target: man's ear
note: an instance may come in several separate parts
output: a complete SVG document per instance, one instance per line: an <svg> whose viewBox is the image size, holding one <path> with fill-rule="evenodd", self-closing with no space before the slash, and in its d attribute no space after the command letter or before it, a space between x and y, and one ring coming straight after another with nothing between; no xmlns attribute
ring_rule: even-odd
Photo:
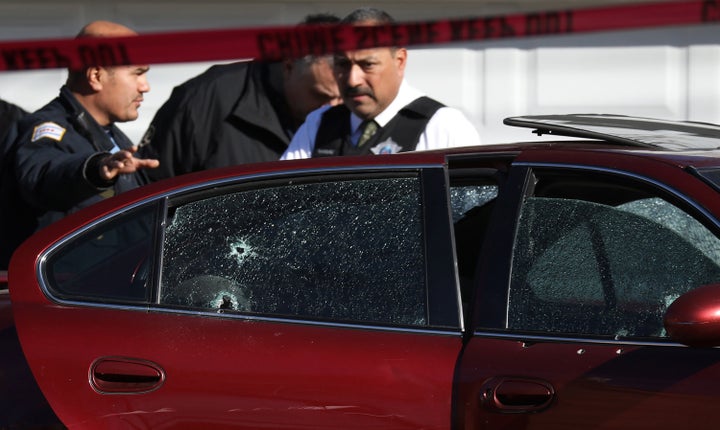
<svg viewBox="0 0 720 430"><path fill-rule="evenodd" d="M394 58L397 64L398 69L402 72L405 68L407 59L407 49L403 47L402 47L395 49L395 53Z"/></svg>
<svg viewBox="0 0 720 430"><path fill-rule="evenodd" d="M89 86L95 91L100 91L102 88L103 75L107 72L101 67L97 66L93 66L86 69L86 78Z"/></svg>

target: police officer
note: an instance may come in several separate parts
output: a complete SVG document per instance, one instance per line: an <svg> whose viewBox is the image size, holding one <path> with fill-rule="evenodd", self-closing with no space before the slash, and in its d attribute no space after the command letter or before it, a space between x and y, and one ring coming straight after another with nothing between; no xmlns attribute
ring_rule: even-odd
<svg viewBox="0 0 720 430"><path fill-rule="evenodd" d="M478 132L459 110L447 107L410 86L403 77L407 58L407 50L402 47L378 47L347 52L334 56L334 71L344 103L333 108L323 107L311 113L295 135L282 159L290 159L340 155L382 154L456 146L479 145L480 141ZM354 11L340 22L344 24L363 25L392 25L395 21L386 12L372 8L362 8Z"/></svg>
<svg viewBox="0 0 720 430"><path fill-rule="evenodd" d="M159 159L161 167L148 173L152 181L200 170L248 163L278 160L286 149L293 135L309 112L325 104L336 104L340 102L340 95L332 71L332 56L309 56L299 59L268 63L247 61L213 66L205 72L175 88L170 97L157 112L143 139L141 155ZM308 15L301 25L327 25L339 22L339 18L328 14Z"/></svg>
<svg viewBox="0 0 720 430"><path fill-rule="evenodd" d="M158 167L158 160L135 158L136 148L114 123L135 120L145 92L150 90L146 77L149 67L145 65L109 66L94 66L78 71L70 70L65 87L61 88L59 96L41 109L25 117L18 125L19 134L8 154L12 161L4 171L0 191L0 270L7 268L12 252L20 243L37 229L45 226L72 212L112 195L137 187L147 182L141 169ZM77 37L124 37L138 34L124 26L106 21L95 21L84 27Z"/></svg>

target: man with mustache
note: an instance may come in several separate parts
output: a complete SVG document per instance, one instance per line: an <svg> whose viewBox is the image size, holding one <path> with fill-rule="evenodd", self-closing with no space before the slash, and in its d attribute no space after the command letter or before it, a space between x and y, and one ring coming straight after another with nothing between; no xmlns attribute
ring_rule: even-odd
<svg viewBox="0 0 720 430"><path fill-rule="evenodd" d="M155 159L141 159L134 156L136 148L130 140L114 123L136 120L144 93L150 90L146 75L149 69L148 65L122 65L118 66L93 66L80 70L70 70L58 97L39 110L23 118L18 125L18 137L10 148L0 190L0 270L7 268L11 254L20 243L37 229L104 198L148 183L142 169L155 168L160 164ZM138 35L134 31L122 25L106 21L94 21L83 28L77 37L121 37Z"/></svg>
<svg viewBox="0 0 720 430"><path fill-rule="evenodd" d="M403 80L408 51L403 47L378 47L346 52L335 56L334 73L340 89L344 104L332 108L324 107L312 112L295 135L282 159L295 159L324 156L382 154L456 146L480 145L479 133L459 110L447 107L423 94ZM372 8L362 8L354 11L341 21L342 24L363 25L389 25L395 22L386 12Z"/></svg>

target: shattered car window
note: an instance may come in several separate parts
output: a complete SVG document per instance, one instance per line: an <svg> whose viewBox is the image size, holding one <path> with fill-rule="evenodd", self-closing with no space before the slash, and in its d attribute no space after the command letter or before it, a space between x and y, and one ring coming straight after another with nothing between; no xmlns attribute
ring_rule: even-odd
<svg viewBox="0 0 720 430"><path fill-rule="evenodd" d="M633 201L615 207L581 200L533 197L527 199L522 211L514 257L510 296L509 328L524 330L626 337L666 337L662 321L666 308L680 295L699 286L720 281L720 240L688 214L664 200L656 198Z"/></svg>
<svg viewBox="0 0 720 430"><path fill-rule="evenodd" d="M720 262L720 240L708 231L703 225L683 211L659 198L650 198L631 202L618 206L617 208L646 218L656 222L672 230L683 237L691 243L707 257L716 262Z"/></svg>
<svg viewBox="0 0 720 430"><path fill-rule="evenodd" d="M160 298L161 303L197 309L206 309L338 321L423 325L427 324L427 311L419 179L414 177L302 184L236 192L189 203L175 209L166 229Z"/></svg>

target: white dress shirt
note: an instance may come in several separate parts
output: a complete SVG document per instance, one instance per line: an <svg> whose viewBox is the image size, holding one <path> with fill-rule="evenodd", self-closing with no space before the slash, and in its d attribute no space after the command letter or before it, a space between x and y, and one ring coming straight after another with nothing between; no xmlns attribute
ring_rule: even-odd
<svg viewBox="0 0 720 430"><path fill-rule="evenodd" d="M481 145L479 133L462 112L457 109L449 107L442 107L431 117L417 143L416 150L424 150L451 147ZM286 160L308 158L312 156L316 137L323 113L331 106L324 106L310 113L303 124L298 129L280 160ZM396 97L386 109L374 118L380 127L384 127L403 108L416 99L425 95L403 80ZM363 121L352 112L350 118L352 131L351 138L352 145L356 144L361 134L360 126Z"/></svg>

